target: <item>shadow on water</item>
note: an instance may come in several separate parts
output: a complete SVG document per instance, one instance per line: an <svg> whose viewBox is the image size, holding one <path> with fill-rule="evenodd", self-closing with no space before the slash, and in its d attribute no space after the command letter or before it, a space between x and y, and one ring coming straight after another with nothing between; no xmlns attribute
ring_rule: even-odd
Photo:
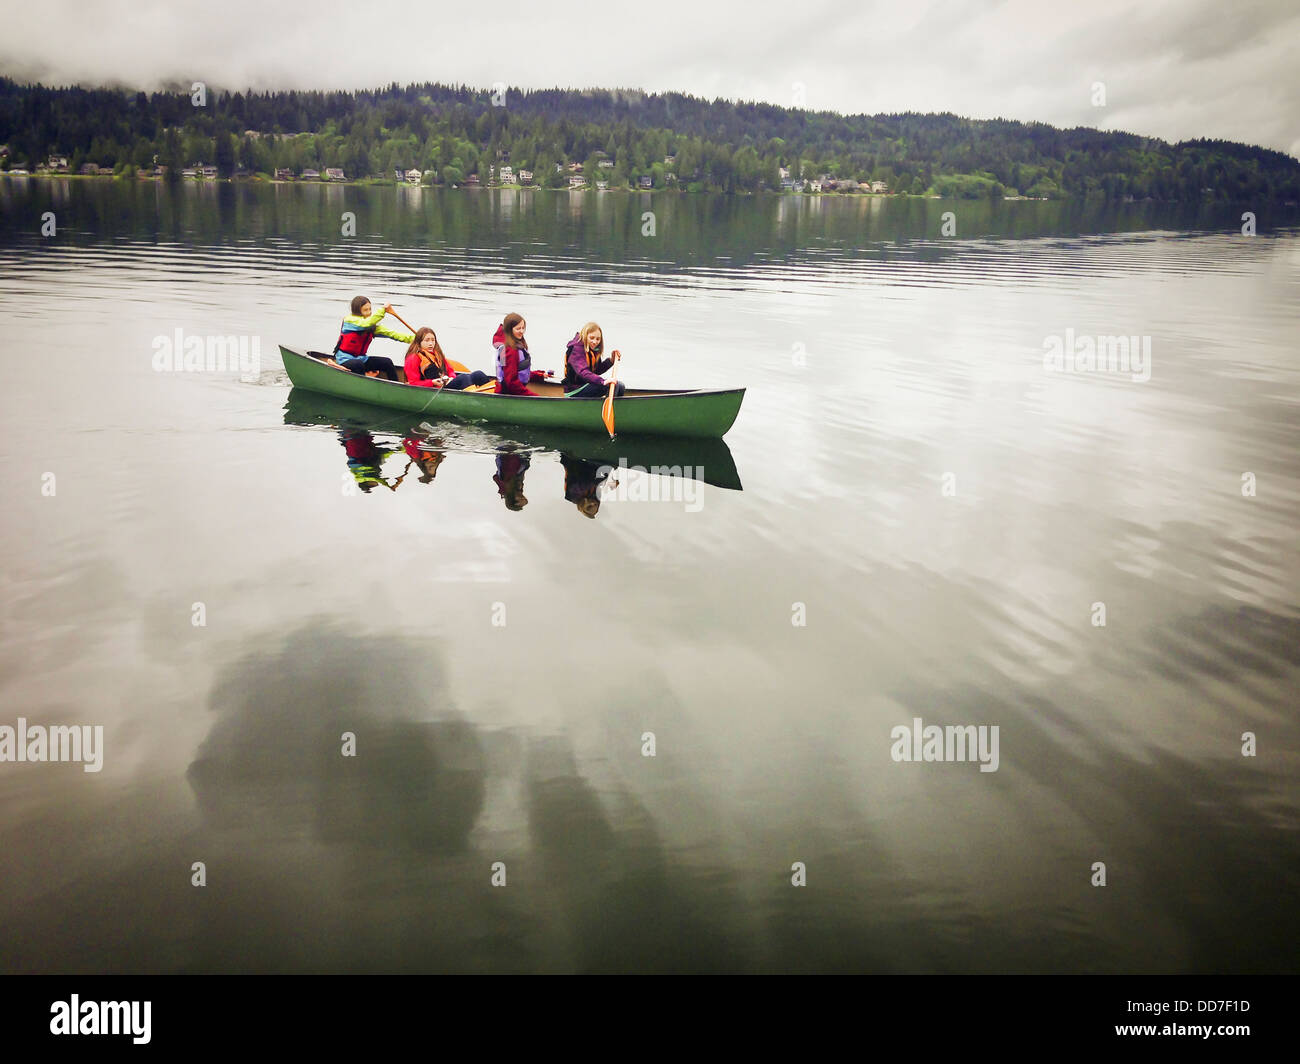
<svg viewBox="0 0 1300 1064"><path fill-rule="evenodd" d="M753 962L753 948L732 869L716 864L707 876L693 874L670 856L647 808L624 786L602 794L579 770L567 739L542 736L529 744L525 770L525 797L531 844L554 908L556 940L551 964L577 972L696 972L746 970Z"/></svg>
<svg viewBox="0 0 1300 1064"><path fill-rule="evenodd" d="M1284 774L1261 763L1206 763L1089 731L1066 690L1051 700L1016 685L905 688L892 697L900 713L928 716L942 704L946 722L1001 724L1003 770L988 777L920 769L907 815L955 823L967 855L943 852L939 877L913 864L887 840L863 785L871 775L897 775L863 762L863 750L888 732L851 713L842 731L786 739L748 773L736 773L726 740L679 702L666 671L634 677L616 698L593 701L597 734L558 735L485 729L468 722L453 703L434 639L350 632L318 618L286 634L261 638L216 673L207 702L212 721L185 773L194 811L163 788L43 813L23 830L67 845L48 854L8 843L1 966L6 971L875 971L1294 971L1297 918L1289 902L1300 883ZM1279 642L1294 639L1295 622L1258 611L1234 619ZM1089 886L1088 867L1106 860L1112 881L1104 891ZM657 757L643 758L637 739L648 728L661 737ZM791 886L791 861L807 864L808 887ZM1060 833L1060 804L1083 827ZM498 860L509 870L507 886L489 882ZM76 872L44 879L43 860ZM206 886L190 883L195 860L205 864ZM344 756L345 732L356 737L355 756ZM1228 619L1208 617L1208 631L1219 633Z"/></svg>
<svg viewBox="0 0 1300 1064"><path fill-rule="evenodd" d="M218 716L187 773L205 823L215 828L257 827L289 838L308 835L322 842L406 847L436 853L462 851L483 804L484 780L483 756L474 729L453 715L441 686L415 680L409 658L423 655L422 677L437 670L437 659L399 641L348 637L340 633L299 630L276 655L252 657L232 667L212 693L209 703ZM348 736L354 737L353 752L344 754Z"/></svg>
<svg viewBox="0 0 1300 1064"><path fill-rule="evenodd" d="M470 889L478 871L469 837L484 807L487 755L480 735L451 705L435 647L401 638L348 634L324 622L307 626L225 668L216 680L208 702L215 718L187 773L202 821L193 848L208 857L209 887L189 901L194 930L187 970L421 970L477 966L472 936L508 917L485 891Z"/></svg>
<svg viewBox="0 0 1300 1064"><path fill-rule="evenodd" d="M898 871L870 831L851 794L850 766L830 756L786 823L748 825L733 839L707 782L716 759L661 676L643 677L633 702L606 710L605 728L621 732L649 718L685 749L665 752L648 777L640 755L624 757L611 772L602 759L585 769L566 735L485 732L465 722L448 703L437 656L408 639L348 635L324 625L310 625L224 669L209 697L215 719L188 772L203 823L191 844L209 858L210 888L186 899L195 923L189 970L536 971L614 972L848 970L894 970L925 961L913 951L930 940L906 900L898 901ZM794 890L781 861L796 852L814 865L822 890ZM755 853L774 857L769 876L742 872ZM491 887L489 873L498 859L508 868L508 885ZM516 822L499 812L507 794L519 796ZM356 734L357 757L341 757L343 732ZM491 803L497 803L492 831L474 830Z"/></svg>

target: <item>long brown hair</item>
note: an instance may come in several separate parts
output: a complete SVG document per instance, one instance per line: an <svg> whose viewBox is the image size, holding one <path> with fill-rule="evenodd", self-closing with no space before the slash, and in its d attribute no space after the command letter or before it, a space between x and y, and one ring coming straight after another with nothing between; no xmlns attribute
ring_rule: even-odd
<svg viewBox="0 0 1300 1064"><path fill-rule="evenodd" d="M445 354L442 349L435 332L432 328L425 326L417 330L407 352L408 356L415 353L423 354L422 345L423 338L427 335L433 334L435 338L435 354L439 364L440 375L449 375L449 370Z"/></svg>
<svg viewBox="0 0 1300 1064"><path fill-rule="evenodd" d="M503 329L505 344L511 348L518 349L520 345L513 335L513 330L516 325L525 320L522 316L516 313L507 314L503 322Z"/></svg>

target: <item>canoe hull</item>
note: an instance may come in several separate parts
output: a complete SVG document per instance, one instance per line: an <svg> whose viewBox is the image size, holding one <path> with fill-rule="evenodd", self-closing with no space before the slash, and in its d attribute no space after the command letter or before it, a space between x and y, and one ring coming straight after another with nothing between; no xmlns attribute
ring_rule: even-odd
<svg viewBox="0 0 1300 1064"><path fill-rule="evenodd" d="M357 375L331 366L306 353L280 345L285 370L294 386L310 391L426 416L607 434L601 418L601 400L550 399L431 389ZM744 397L744 389L727 390L639 393L631 390L614 404L615 424L617 434L702 438L721 438L733 425Z"/></svg>
<svg viewBox="0 0 1300 1064"><path fill-rule="evenodd" d="M516 426L474 427L467 430L436 417L428 419L416 414L396 415L388 409L327 396L294 387L285 403L284 422L288 425L337 428L350 426L395 439L413 433L425 439L437 438L437 450L480 454L506 450L547 451L599 465L638 467L665 475L693 477L711 485L731 490L743 490L734 459L726 442L718 438L650 436L623 436L611 442L606 435L563 429L544 429ZM443 435L448 428L455 430L450 436Z"/></svg>

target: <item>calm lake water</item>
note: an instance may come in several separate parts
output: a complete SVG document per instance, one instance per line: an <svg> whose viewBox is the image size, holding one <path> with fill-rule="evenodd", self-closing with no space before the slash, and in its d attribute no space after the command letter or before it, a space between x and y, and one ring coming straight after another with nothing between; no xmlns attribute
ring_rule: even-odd
<svg viewBox="0 0 1300 1064"><path fill-rule="evenodd" d="M3 410L0 724L102 726L102 765L0 762L0 971L1296 971L1300 641L1300 216L1259 214L1257 236L1242 236L1240 214L1047 204L192 186L0 179L0 303L10 331ZM559 367L562 346L588 318L600 322L631 386L749 388L726 446L651 448L421 418L291 392L276 345L329 349L355 293L393 302L412 325L433 324L450 357L490 370L490 336L506 311L524 313L536 365ZM153 363L176 332L256 340L261 365L231 372L159 372ZM981 729L987 744L959 761L895 761L915 722ZM1104 336L1137 337L1128 372L1056 371L1044 352ZM577 506L599 465L701 465L703 480L627 470L605 483L594 519Z"/></svg>

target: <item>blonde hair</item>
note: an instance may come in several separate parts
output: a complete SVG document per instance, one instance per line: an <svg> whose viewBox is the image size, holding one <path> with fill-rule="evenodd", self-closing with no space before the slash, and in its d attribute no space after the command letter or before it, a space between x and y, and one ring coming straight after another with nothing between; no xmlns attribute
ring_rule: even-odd
<svg viewBox="0 0 1300 1064"><path fill-rule="evenodd" d="M585 351L589 346L588 341L591 334L596 331L601 331L601 343L597 348L595 353L599 354L603 353L604 340L603 331L597 323L593 322L587 322L579 331L579 336L582 341Z"/></svg>

